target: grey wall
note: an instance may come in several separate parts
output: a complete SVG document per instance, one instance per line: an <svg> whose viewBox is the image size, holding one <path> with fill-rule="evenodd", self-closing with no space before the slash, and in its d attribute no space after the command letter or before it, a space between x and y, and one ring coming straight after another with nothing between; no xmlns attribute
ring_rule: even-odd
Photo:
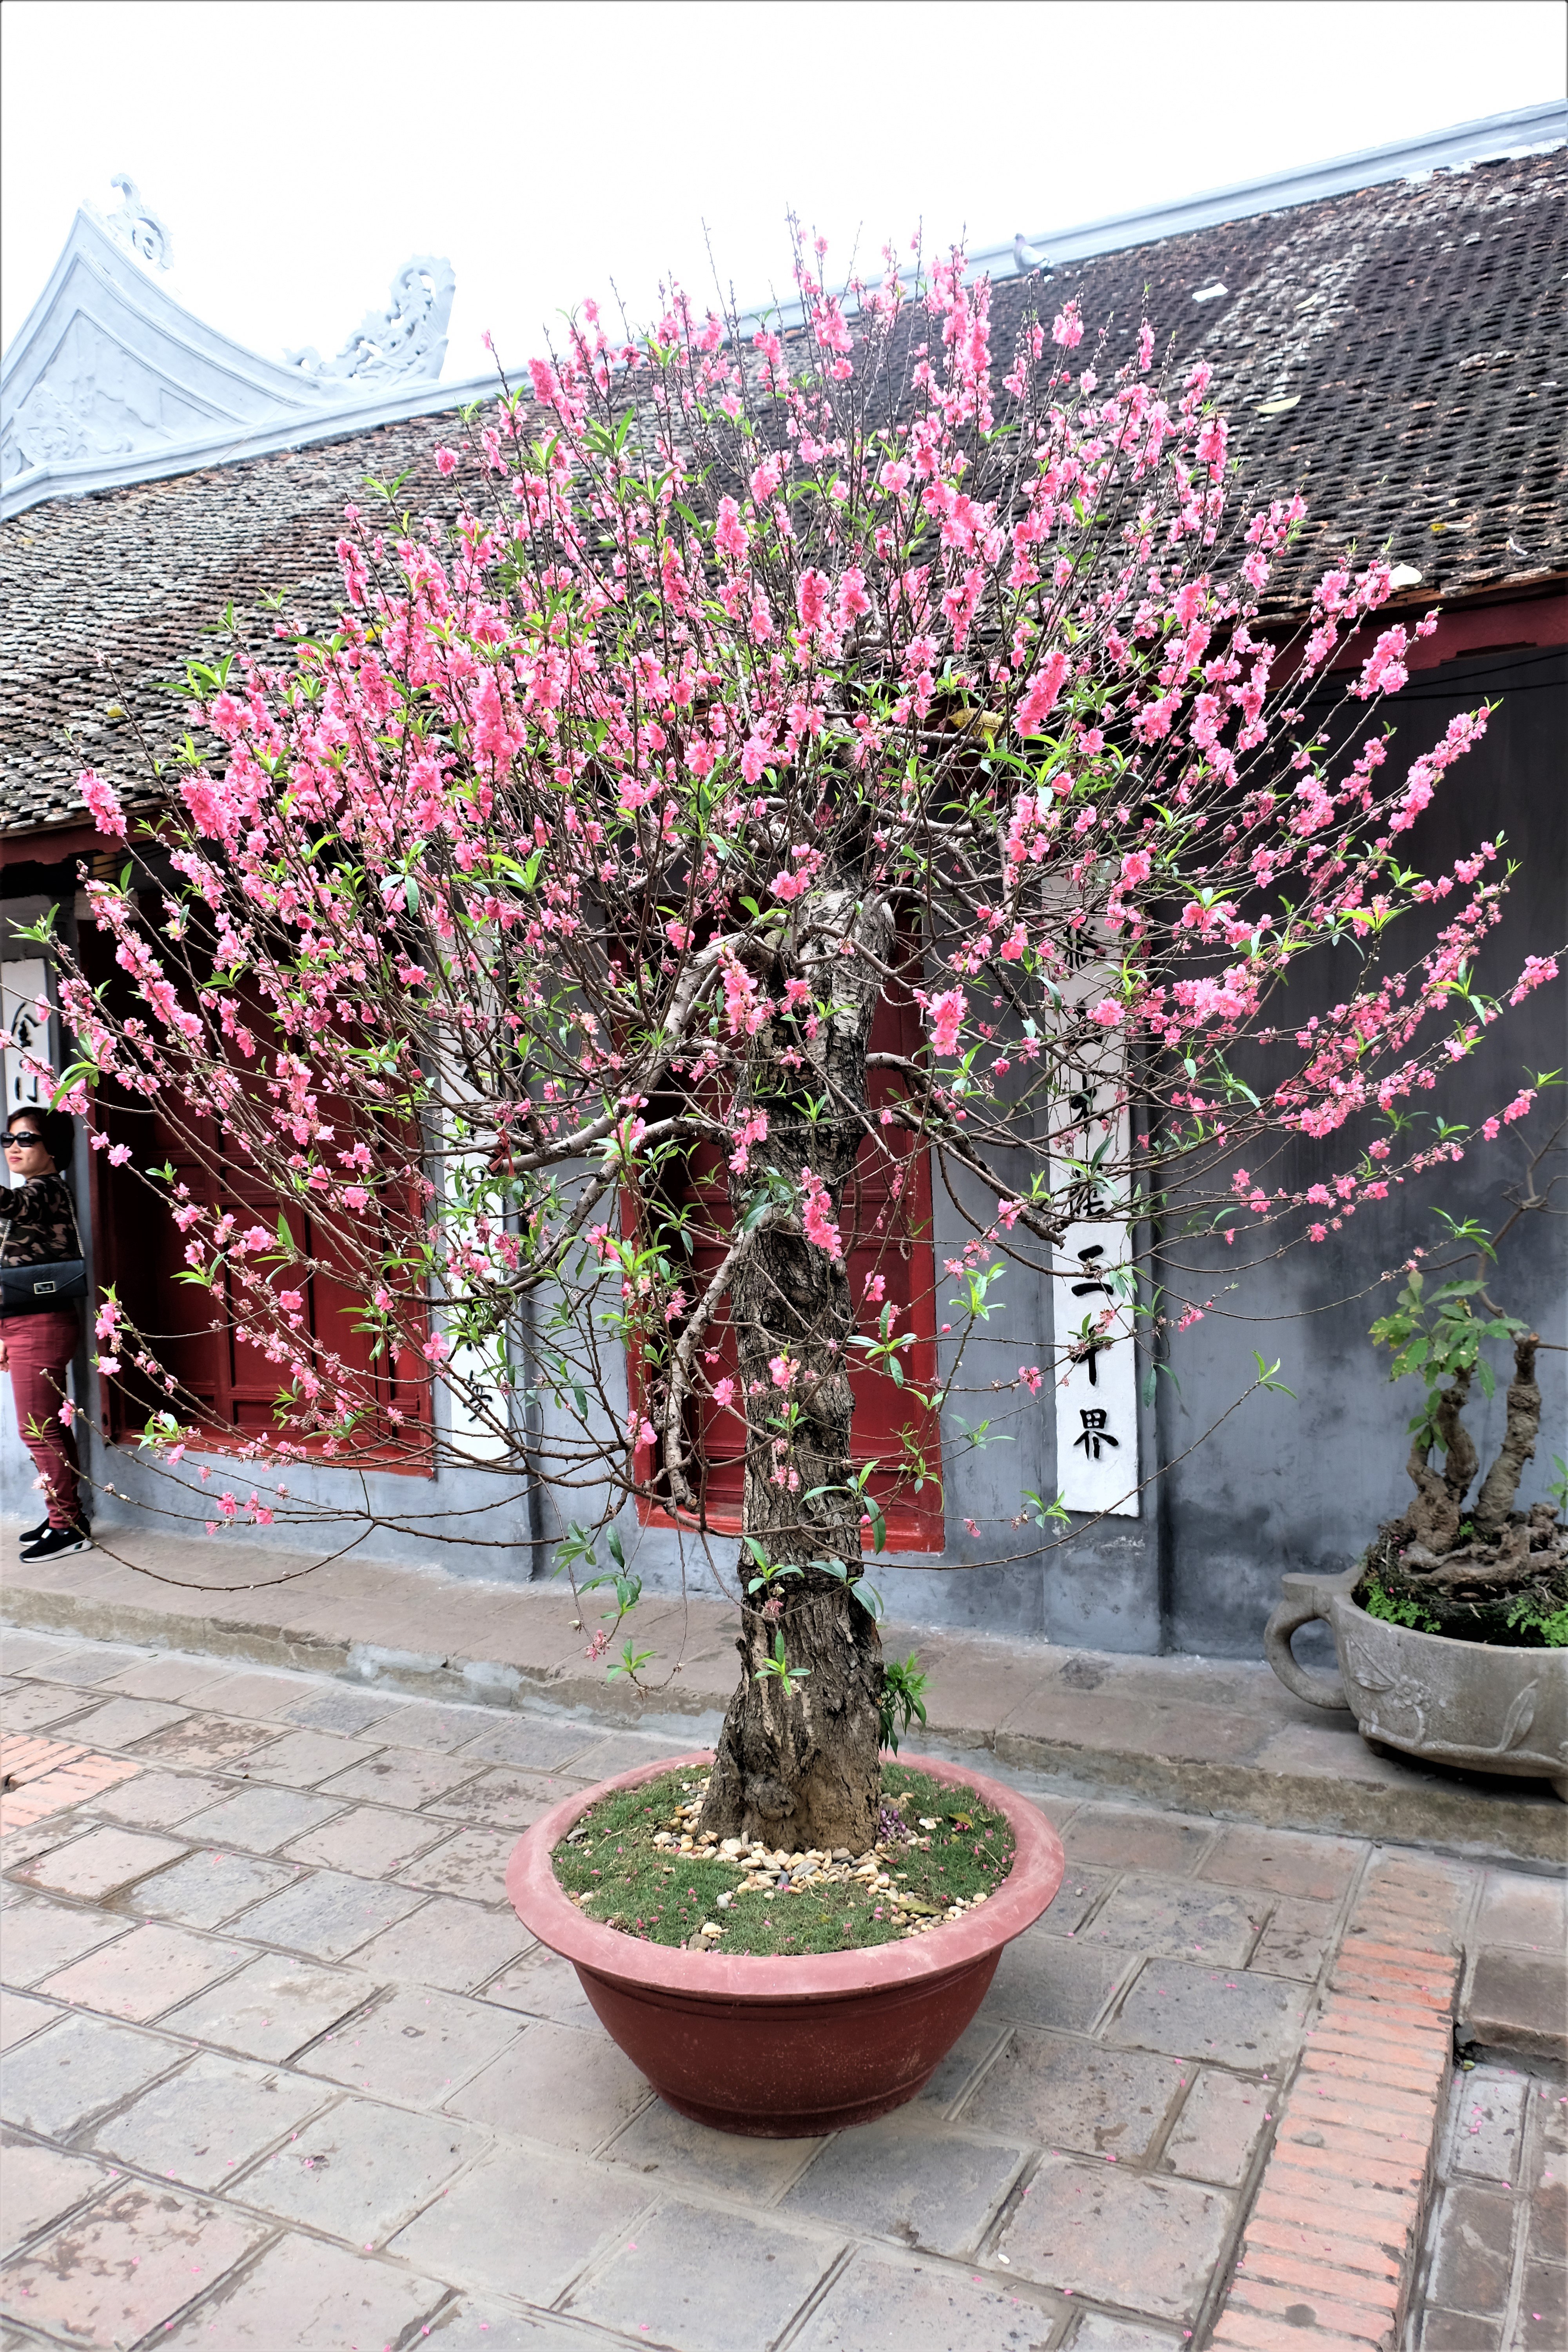
<svg viewBox="0 0 1568 2352"><path fill-rule="evenodd" d="M1500 1188L1522 1166L1520 1139L1539 1135L1555 1115L1548 1104L1500 1147L1478 1146L1460 1165L1357 1217L1331 1245L1300 1249L1252 1281L1237 1314L1213 1311L1172 1349L1181 1393L1167 1381L1143 1415L1142 1465L1178 1456L1251 1379L1253 1348L1279 1357L1300 1402L1257 1396L1144 1499L1143 1516L1070 1531L1009 1528L1023 1487L1056 1491L1055 1438L1049 1401L999 1395L997 1420L1012 1439L976 1454L950 1446L945 1465L948 1549L942 1560L888 1557L872 1572L892 1612L908 1622L960 1625L1112 1650L1252 1655L1285 1569L1347 1565L1409 1491L1402 1471L1415 1386L1391 1387L1365 1334L1392 1295L1376 1276L1434 1235L1431 1203L1499 1225L1507 1213ZM1411 860L1431 871L1501 828L1524 863L1503 928L1486 949L1483 984L1507 984L1528 951L1553 950L1568 933L1562 750L1565 659L1536 653L1473 658L1419 675L1396 706L1403 758L1436 741L1452 713L1488 694L1507 697L1482 746L1458 767L1412 838ZM378 1475L368 1481L371 1507L404 1523L371 1533L365 1554L513 1581L548 1572L548 1555L529 1548L529 1499L517 1477L466 1470L432 1482ZM1511 1093L1521 1071L1568 1066L1562 984L1514 1013L1480 1066L1464 1065L1446 1102L1449 1117L1479 1118ZM1504 1246L1494 1295L1555 1342L1567 1339L1568 1216L1529 1218ZM965 1379L1006 1381L1041 1352L1049 1319L1038 1286L1015 1276L996 1326L971 1346ZM626 1546L651 1589L714 1589L700 1545L626 1523ZM1568 1454L1564 1355L1542 1356L1547 1434L1522 1499L1543 1493L1552 1452ZM350 1479L315 1465L292 1474L294 1492L353 1508ZM148 1502L156 1498L146 1471L97 1443L98 1474ZM8 1511L25 1508L30 1473L6 1417L3 1490ZM937 1265L968 1231L939 1181L933 1186ZM5 877L6 894L51 887L68 904L75 877L22 866ZM1296 1158L1302 1184L1345 1160L1344 1138L1337 1150L1304 1148ZM579 1506L542 1497L542 1532L552 1536ZM1478 1443L1496 1446L1501 1400L1475 1419ZM283 1526L245 1538L298 1548L301 1531ZM715 1555L728 1569L735 1543L719 1538ZM989 1407L971 1400L960 1408L978 1419ZM939 1305L953 1286L939 1274Z"/></svg>

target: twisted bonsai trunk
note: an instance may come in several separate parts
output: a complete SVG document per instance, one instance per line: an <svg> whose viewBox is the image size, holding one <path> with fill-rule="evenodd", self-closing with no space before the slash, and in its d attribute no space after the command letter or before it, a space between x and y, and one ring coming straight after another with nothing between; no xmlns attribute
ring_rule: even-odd
<svg viewBox="0 0 1568 2352"><path fill-rule="evenodd" d="M796 1568L743 1601L739 1649L743 1669L720 1738L701 1825L720 1834L763 1838L773 1848L865 1851L874 1843L879 1799L880 1642L874 1621L844 1581L810 1563L836 1559L858 1580L861 1561L860 1496L851 1483L852 1398L847 1363L855 1310L844 1258L809 1240L795 1221L766 1224L737 1268L729 1299L748 1428L742 1526L769 1564ZM755 1040L736 1117L765 1109L770 1129L730 1189L738 1226L768 1169L796 1188L805 1168L825 1186L833 1223L867 1130L866 1051L881 983L874 965L841 948L858 938L885 964L892 940L891 912L835 893L816 903L802 960L816 1000L832 999L805 1066L793 1073L777 1061L766 1029ZM759 1572L748 1543L740 1561L742 1586ZM773 1672L781 1637L786 1675Z"/></svg>
<svg viewBox="0 0 1568 2352"><path fill-rule="evenodd" d="M1507 1392L1505 1433L1502 1446L1482 1486L1474 1517L1478 1538L1488 1542L1498 1540L1508 1527L1519 1483L1526 1464L1532 1458L1540 1428L1542 1400L1534 1372L1540 1336L1531 1331L1515 1340L1515 1375Z"/></svg>

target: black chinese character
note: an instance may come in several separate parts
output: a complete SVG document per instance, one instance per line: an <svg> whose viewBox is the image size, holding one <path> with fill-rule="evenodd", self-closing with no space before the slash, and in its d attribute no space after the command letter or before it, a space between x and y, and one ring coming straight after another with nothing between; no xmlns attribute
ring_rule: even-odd
<svg viewBox="0 0 1568 2352"><path fill-rule="evenodd" d="M1105 1254L1104 1244L1092 1244L1076 1253L1088 1278L1071 1286L1072 1296L1080 1297L1098 1291L1110 1297L1114 1296L1110 1285L1098 1278L1092 1261L1101 1258Z"/></svg>
<svg viewBox="0 0 1568 2352"><path fill-rule="evenodd" d="M1109 1414L1106 1409L1080 1409L1081 1433L1074 1442L1076 1445L1084 1447L1087 1457L1097 1461L1101 1459L1101 1446L1118 1447L1120 1441L1109 1433L1107 1427Z"/></svg>

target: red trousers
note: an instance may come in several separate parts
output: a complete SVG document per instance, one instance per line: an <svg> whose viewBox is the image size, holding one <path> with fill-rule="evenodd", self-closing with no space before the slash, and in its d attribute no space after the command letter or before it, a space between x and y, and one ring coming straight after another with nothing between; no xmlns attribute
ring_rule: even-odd
<svg viewBox="0 0 1568 2352"><path fill-rule="evenodd" d="M51 1527L68 1527L79 1519L78 1458L74 1436L58 1417L67 1391L68 1370L79 1339L78 1312L68 1308L0 1319L0 1334L6 1349L18 1430L40 1475Z"/></svg>

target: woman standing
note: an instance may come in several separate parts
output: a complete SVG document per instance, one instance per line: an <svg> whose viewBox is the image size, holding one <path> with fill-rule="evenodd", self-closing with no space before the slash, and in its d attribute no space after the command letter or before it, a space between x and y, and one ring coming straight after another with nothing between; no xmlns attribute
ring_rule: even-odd
<svg viewBox="0 0 1568 2352"><path fill-rule="evenodd" d="M22 1559L35 1562L82 1549L90 1544L90 1529L79 1500L77 1450L69 1422L61 1420L68 1373L80 1333L77 1307L71 1305L37 1311L0 1313L0 1365L10 1371L18 1429L37 1470L47 1507L44 1520L24 1533ZM80 1258L81 1252L72 1200L58 1166L71 1157L72 1122L65 1113L23 1109L9 1115L5 1143L7 1171L19 1188L0 1195L0 1265L6 1268L58 1264Z"/></svg>

